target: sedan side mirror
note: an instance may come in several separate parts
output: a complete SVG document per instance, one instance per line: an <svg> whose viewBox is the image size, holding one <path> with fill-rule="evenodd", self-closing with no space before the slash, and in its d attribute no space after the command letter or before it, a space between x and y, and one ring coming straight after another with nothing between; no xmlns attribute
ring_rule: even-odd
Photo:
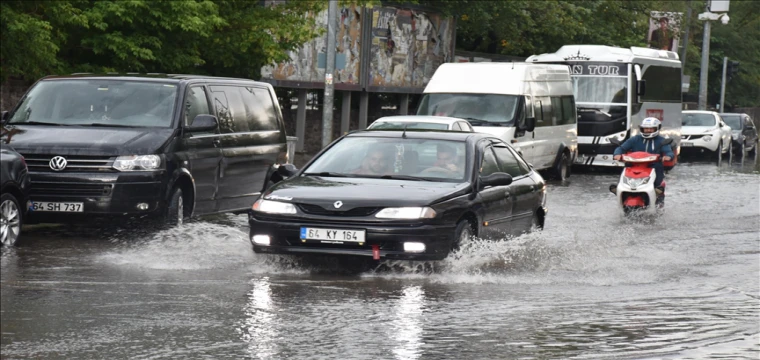
<svg viewBox="0 0 760 360"><path fill-rule="evenodd" d="M510 185L513 181L512 176L506 173L501 172L497 172L480 178L479 185L480 190L481 190L488 186L505 186Z"/></svg>
<svg viewBox="0 0 760 360"><path fill-rule="evenodd" d="M10 114L9 111L2 111L1 115L0 116L0 123L4 124L8 121L10 117L9 114Z"/></svg>
<svg viewBox="0 0 760 360"><path fill-rule="evenodd" d="M298 172L298 169L292 164L283 164L278 167L277 172L283 179L289 178Z"/></svg>
<svg viewBox="0 0 760 360"><path fill-rule="evenodd" d="M184 128L189 132L205 132L212 131L218 128L219 124L216 116L205 114L200 114L196 116L191 125Z"/></svg>

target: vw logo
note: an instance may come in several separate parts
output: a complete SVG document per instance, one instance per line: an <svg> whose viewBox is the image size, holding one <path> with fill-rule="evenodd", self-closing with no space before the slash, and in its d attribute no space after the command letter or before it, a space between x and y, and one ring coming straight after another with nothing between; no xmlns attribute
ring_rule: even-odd
<svg viewBox="0 0 760 360"><path fill-rule="evenodd" d="M54 171L61 171L65 169L67 165L67 161L64 157L60 156L55 156L50 160L49 164L50 168Z"/></svg>
<svg viewBox="0 0 760 360"><path fill-rule="evenodd" d="M340 208L343 204L342 201L337 201L333 204L336 209Z"/></svg>

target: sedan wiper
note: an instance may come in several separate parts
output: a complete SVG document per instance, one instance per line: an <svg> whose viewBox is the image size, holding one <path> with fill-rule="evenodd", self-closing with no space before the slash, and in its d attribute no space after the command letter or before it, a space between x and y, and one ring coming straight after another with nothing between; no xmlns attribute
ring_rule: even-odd
<svg viewBox="0 0 760 360"><path fill-rule="evenodd" d="M26 121L28 122L9 123L9 125L43 125L62 126L67 126L66 124L54 123L35 121Z"/></svg>
<svg viewBox="0 0 760 360"><path fill-rule="evenodd" d="M383 175L378 178L387 179L407 180L420 181L433 181L433 180L425 178L415 176L405 175Z"/></svg>
<svg viewBox="0 0 760 360"><path fill-rule="evenodd" d="M103 127L117 127L130 128L134 128L135 126L128 125L114 124L95 123L92 123L88 124L80 124L84 126Z"/></svg>
<svg viewBox="0 0 760 360"><path fill-rule="evenodd" d="M302 175L309 176L314 176L333 177L353 177L352 175L334 172L320 172L318 173L305 173Z"/></svg>

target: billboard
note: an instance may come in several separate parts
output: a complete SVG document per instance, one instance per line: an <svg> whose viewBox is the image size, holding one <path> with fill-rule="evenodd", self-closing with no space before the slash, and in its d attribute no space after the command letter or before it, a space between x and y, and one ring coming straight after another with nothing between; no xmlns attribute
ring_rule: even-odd
<svg viewBox="0 0 760 360"><path fill-rule="evenodd" d="M371 8L352 5L338 8L339 23L336 36L336 73L333 81L336 90L380 92L421 93L434 72L441 63L454 61L455 23L453 18L446 18L433 11L419 7L399 6L379 6ZM289 53L289 59L283 62L263 66L261 70L262 80L281 87L319 89L324 88L327 34L325 33L296 50ZM317 26L327 28L327 9L317 14L310 14L317 19Z"/></svg>
<svg viewBox="0 0 760 360"><path fill-rule="evenodd" d="M652 11L650 14L649 28L647 38L648 47L656 49L678 52L680 33L680 26L682 13L674 12L662 12Z"/></svg>

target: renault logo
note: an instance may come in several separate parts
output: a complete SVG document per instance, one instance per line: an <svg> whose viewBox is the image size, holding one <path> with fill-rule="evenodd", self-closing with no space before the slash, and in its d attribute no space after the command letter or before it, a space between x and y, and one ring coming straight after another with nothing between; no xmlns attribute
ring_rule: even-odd
<svg viewBox="0 0 760 360"><path fill-rule="evenodd" d="M342 201L337 201L333 204L336 209L340 208L343 204Z"/></svg>
<svg viewBox="0 0 760 360"><path fill-rule="evenodd" d="M67 161L64 157L60 156L55 156L50 160L49 164L50 168L54 171L61 171L65 169L67 165Z"/></svg>

